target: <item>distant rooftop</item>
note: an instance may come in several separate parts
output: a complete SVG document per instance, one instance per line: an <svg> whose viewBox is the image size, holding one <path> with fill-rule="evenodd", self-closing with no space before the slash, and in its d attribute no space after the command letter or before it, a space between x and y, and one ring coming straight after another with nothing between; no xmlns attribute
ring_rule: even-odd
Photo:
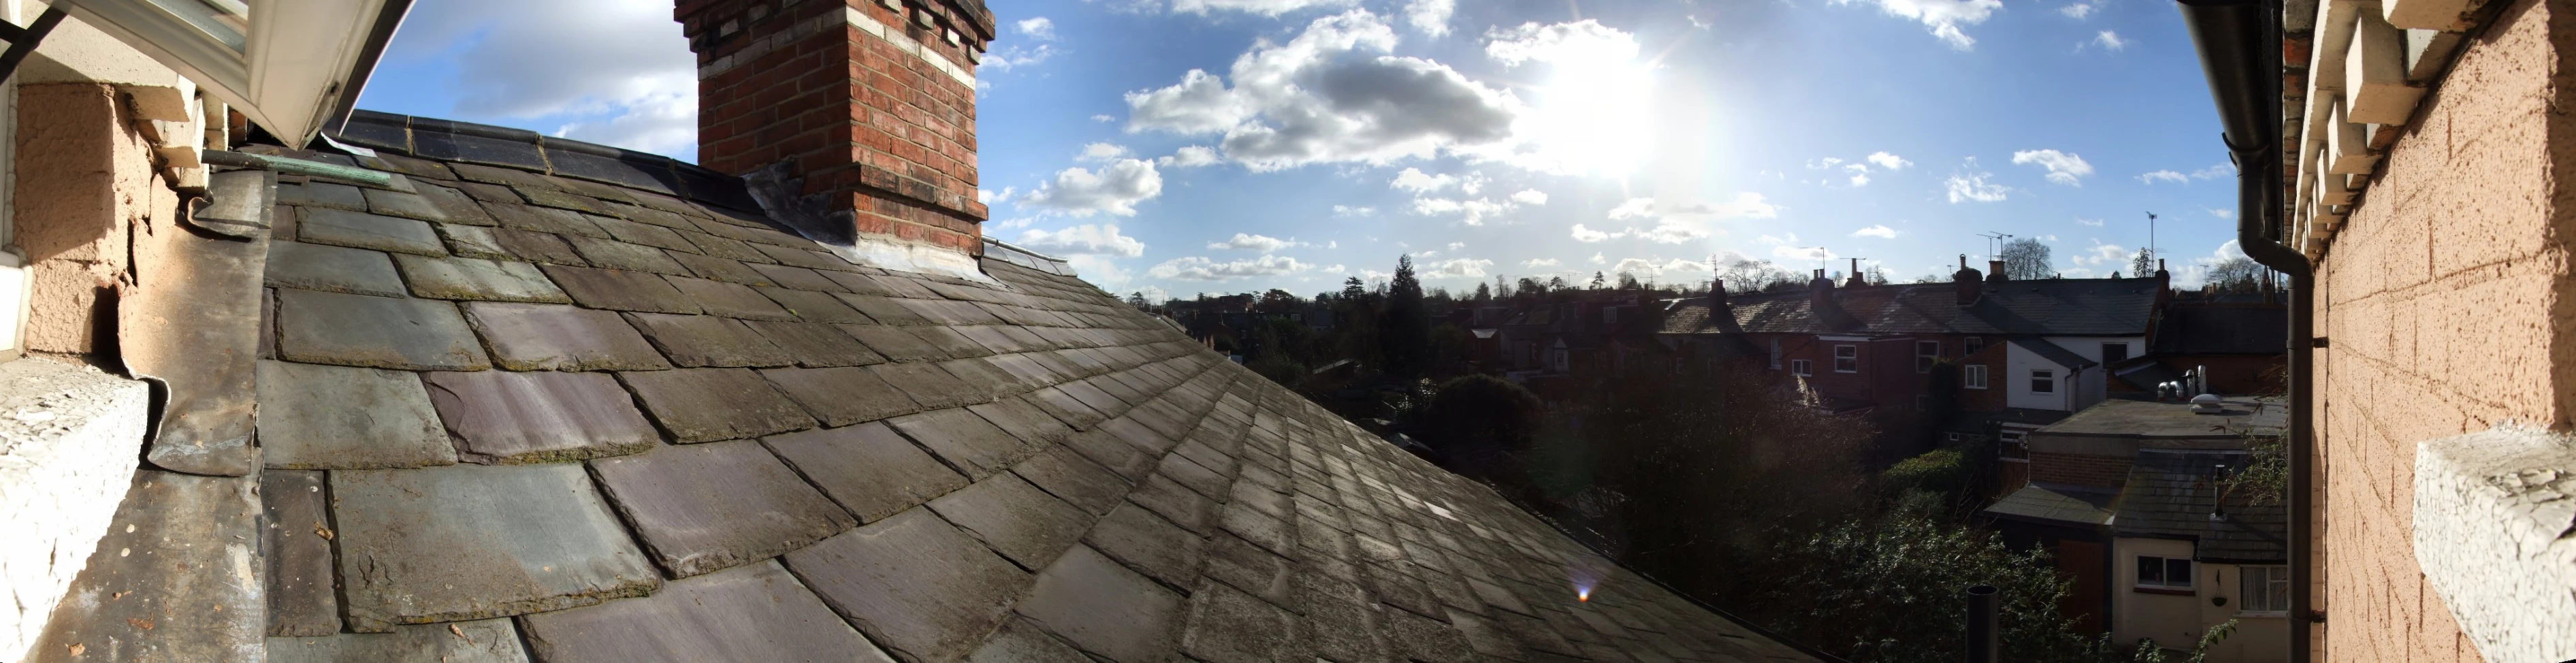
<svg viewBox="0 0 2576 663"><path fill-rule="evenodd" d="M2033 432L2033 435L2080 437L2136 438L2142 441L2231 438L2246 434L2277 436L2286 420L2286 406L2274 399L2235 396L2223 398L2224 412L2220 414L2196 414L2188 403L2117 399L2107 400Z"/></svg>

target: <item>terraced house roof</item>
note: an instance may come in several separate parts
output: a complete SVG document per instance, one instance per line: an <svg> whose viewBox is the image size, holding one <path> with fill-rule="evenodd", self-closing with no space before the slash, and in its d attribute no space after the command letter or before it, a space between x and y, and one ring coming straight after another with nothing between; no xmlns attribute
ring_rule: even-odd
<svg viewBox="0 0 2576 663"><path fill-rule="evenodd" d="M1816 661L1615 566L1478 485L1425 464L1198 345L1043 258L992 247L980 264L989 280L885 271L853 262L756 214L708 203L740 196L556 172L541 151L535 169L409 157L390 149L373 158L271 151L401 174L384 188L282 176L270 218L257 381L259 460L255 492L214 479L147 469L38 654L52 660L224 660L315 661L1143 661Z"/></svg>
<svg viewBox="0 0 2576 663"><path fill-rule="evenodd" d="M2152 278L2054 279L1991 282L1982 286L1976 302L1959 306L1956 285L1950 282L1876 285L1832 289L1833 308L1819 314L1807 291L1760 294L1729 294L1726 308L1735 318L1734 328L1712 318L1707 297L1678 299L1669 310L1662 334L1773 333L2067 335L2141 335L2147 331L2157 306L2157 293L2166 286Z"/></svg>

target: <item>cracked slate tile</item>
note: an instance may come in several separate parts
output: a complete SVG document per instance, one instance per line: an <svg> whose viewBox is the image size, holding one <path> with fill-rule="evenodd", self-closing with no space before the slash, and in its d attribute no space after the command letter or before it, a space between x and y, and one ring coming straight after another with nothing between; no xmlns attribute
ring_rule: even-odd
<svg viewBox="0 0 2576 663"><path fill-rule="evenodd" d="M660 584L660 574L630 540L579 464L545 464L514 466L465 465L423 469L342 471L331 474L331 493L339 532L341 574L351 630L382 633L396 625L491 618L589 605L613 598L647 595Z"/></svg>
<svg viewBox="0 0 2576 663"><path fill-rule="evenodd" d="M260 551L265 564L268 636L328 636L341 630L330 540L329 514L323 489L326 478L324 471L297 470L262 470L259 492L264 509Z"/></svg>
<svg viewBox="0 0 2576 663"><path fill-rule="evenodd" d="M434 256L447 255L444 245L429 223L423 221L334 209L308 208L303 211L296 233L297 239L304 242Z"/></svg>
<svg viewBox="0 0 2576 663"><path fill-rule="evenodd" d="M706 315L679 315L652 313L625 313L626 318L676 365L686 367L765 367L788 366L796 363L795 359L738 320Z"/></svg>
<svg viewBox="0 0 2576 663"><path fill-rule="evenodd" d="M319 637L272 637L266 641L267 663L358 663L432 661L443 663L527 663L530 659L522 648L520 636L511 620L504 618L451 623L396 626L390 633L345 633Z"/></svg>
<svg viewBox="0 0 2576 663"><path fill-rule="evenodd" d="M844 304L829 293L767 287L758 287L757 291L800 319L811 322L858 324L869 324L874 322L866 316Z"/></svg>
<svg viewBox="0 0 2576 663"><path fill-rule="evenodd" d="M929 502L929 508L1024 568L1043 568L1081 537L1092 521L1089 514L1039 489L1011 473L997 473Z"/></svg>
<svg viewBox="0 0 2576 663"><path fill-rule="evenodd" d="M272 241L269 246L266 268L263 275L265 286L397 297L405 293L404 286L387 254L375 251L287 241Z"/></svg>
<svg viewBox="0 0 2576 663"><path fill-rule="evenodd" d="M580 258L579 254L560 235L503 228L492 230L495 239L502 248L520 259L538 263L577 266L588 266L588 262Z"/></svg>
<svg viewBox="0 0 2576 663"><path fill-rule="evenodd" d="M767 298L751 286L709 279L681 276L673 276L665 278L709 314L736 318L760 320L795 320L798 316Z"/></svg>
<svg viewBox="0 0 2576 663"><path fill-rule="evenodd" d="M659 275L634 271L549 265L541 268L547 276L570 295L576 303L588 308L666 313L699 313L699 307Z"/></svg>
<svg viewBox="0 0 2576 663"><path fill-rule="evenodd" d="M656 661L843 661L893 662L775 561L757 563L670 582L654 596L612 601L600 605L523 616L528 642L539 658L550 663L638 663Z"/></svg>
<svg viewBox="0 0 2576 663"><path fill-rule="evenodd" d="M448 223L436 225L436 229L445 239L451 254L464 257L511 260L517 257L499 242L494 228Z"/></svg>
<svg viewBox="0 0 2576 663"><path fill-rule="evenodd" d="M882 363L887 360L834 325L820 323L781 321L746 321L745 324L797 359L798 365L810 368L857 366Z"/></svg>
<svg viewBox="0 0 2576 663"><path fill-rule="evenodd" d="M451 216L437 205L418 194L374 189L366 189L363 194L368 210L376 214L432 221L449 221Z"/></svg>
<svg viewBox="0 0 2576 663"><path fill-rule="evenodd" d="M632 525L649 552L675 577L685 578L770 558L857 526L857 521L805 481L763 446L751 439L695 445L661 447L646 453L589 461L607 496Z"/></svg>
<svg viewBox="0 0 2576 663"><path fill-rule="evenodd" d="M671 364L616 312L561 305L487 302L469 302L463 305L466 318L490 345L494 364L511 371L561 370L565 371L658 370L671 368Z"/></svg>
<svg viewBox="0 0 2576 663"><path fill-rule="evenodd" d="M1175 587L1192 587L1199 576L1204 562L1205 539L1135 504L1122 504L1104 516L1082 540L1094 549L1136 569L1164 584Z"/></svg>
<svg viewBox="0 0 2576 663"><path fill-rule="evenodd" d="M884 649L908 661L948 661L965 657L1008 616L1011 605L1032 585L1034 578L927 511L918 507L785 555L786 565L815 592Z"/></svg>
<svg viewBox="0 0 2576 663"><path fill-rule="evenodd" d="M690 275L689 271L662 249L608 239L600 239L568 234L566 239L584 260L597 267L683 276Z"/></svg>
<svg viewBox="0 0 2576 663"><path fill-rule="evenodd" d="M1168 660L1177 647L1184 600L1182 596L1084 546L1074 546L1040 574L1031 592L1014 610L1043 629L1067 640L1089 654L1122 663Z"/></svg>
<svg viewBox="0 0 2576 663"><path fill-rule="evenodd" d="M441 299L558 303L571 303L571 299L544 276L537 266L528 262L498 261L475 258L433 258L411 255L398 255L396 260L413 294L419 297Z"/></svg>
<svg viewBox="0 0 2576 663"><path fill-rule="evenodd" d="M365 469L452 465L458 460L420 379L410 372L261 360L257 365L260 408L257 424L265 464L273 468L316 469Z"/></svg>
<svg viewBox="0 0 2576 663"><path fill-rule="evenodd" d="M749 438L815 427L814 419L749 368L686 368L665 371L625 372L618 375L644 404L648 414L678 441L684 443Z"/></svg>
<svg viewBox="0 0 2576 663"><path fill-rule="evenodd" d="M857 366L807 369L772 369L761 371L764 377L828 426L843 426L912 413L923 409L903 392L887 384L875 374Z"/></svg>
<svg viewBox="0 0 2576 663"><path fill-rule="evenodd" d="M954 408L919 413L890 419L887 423L977 481L1004 470L1033 454L1038 448L1023 443L966 409Z"/></svg>
<svg viewBox="0 0 2576 663"><path fill-rule="evenodd" d="M430 400L462 460L485 464L516 464L571 461L641 452L659 445L660 433L636 408L631 397L613 377L603 373L480 371L476 372L431 372L422 375Z"/></svg>
<svg viewBox="0 0 2576 663"><path fill-rule="evenodd" d="M278 291L279 356L290 361L419 370L483 370L491 363L451 301L386 297L287 289Z"/></svg>
<svg viewBox="0 0 2576 663"><path fill-rule="evenodd" d="M767 437L762 442L861 522L873 523L970 484L967 479L879 422L840 428L820 429Z"/></svg>

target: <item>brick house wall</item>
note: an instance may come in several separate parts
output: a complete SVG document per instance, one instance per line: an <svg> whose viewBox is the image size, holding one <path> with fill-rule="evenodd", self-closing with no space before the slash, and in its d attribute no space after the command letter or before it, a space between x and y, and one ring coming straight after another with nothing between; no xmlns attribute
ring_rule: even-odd
<svg viewBox="0 0 2576 663"><path fill-rule="evenodd" d="M2006 361L2006 347L2000 338L1982 339L1988 344L1977 352L1958 359L1964 381L1965 366L1980 365L1986 366L1988 387L1984 389L1968 389L1963 386L1959 391L1959 408L1965 411L1984 412L1999 412L2007 409L2007 391L2004 384Z"/></svg>

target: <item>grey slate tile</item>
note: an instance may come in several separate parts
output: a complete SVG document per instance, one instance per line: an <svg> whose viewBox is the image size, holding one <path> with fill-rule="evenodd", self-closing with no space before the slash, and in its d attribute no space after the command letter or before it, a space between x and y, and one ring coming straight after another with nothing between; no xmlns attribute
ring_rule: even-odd
<svg viewBox="0 0 2576 663"><path fill-rule="evenodd" d="M814 430L767 437L763 441L771 450L863 523L880 520L968 485L968 480L879 422L847 427Z"/></svg>
<svg viewBox="0 0 2576 663"><path fill-rule="evenodd" d="M673 276L666 279L709 314L737 318L763 320L796 320L797 316L761 294L751 286L708 279L680 276Z"/></svg>
<svg viewBox="0 0 2576 663"><path fill-rule="evenodd" d="M569 235L564 237L584 260L597 267L685 276L691 273L662 249L612 240Z"/></svg>
<svg viewBox="0 0 2576 663"><path fill-rule="evenodd" d="M828 278L826 274L841 274L837 272L821 272L812 269L783 265L754 263L747 265L749 269L755 270L773 285L779 287L820 292L848 292L833 278Z"/></svg>
<svg viewBox="0 0 2576 663"><path fill-rule="evenodd" d="M749 269L741 262L725 258L671 251L668 255L678 262L696 277L749 285L766 285L770 282L758 273Z"/></svg>
<svg viewBox="0 0 2576 663"><path fill-rule="evenodd" d="M512 620L503 618L452 623L397 626L389 633L347 633L316 637L272 637L266 641L267 663L363 663L431 661L442 663L528 663L528 658Z"/></svg>
<svg viewBox="0 0 2576 663"><path fill-rule="evenodd" d="M800 248L815 246L810 242L798 242L798 246L785 246L769 244L755 244L753 247L781 264L824 270L847 271L853 269L852 265L830 254L808 248Z"/></svg>
<svg viewBox="0 0 2576 663"><path fill-rule="evenodd" d="M858 525L857 521L811 486L756 441L744 440L694 445L661 447L647 453L590 461L606 495L631 524L646 547L673 577L693 576L764 559L805 546Z"/></svg>
<svg viewBox="0 0 2576 663"><path fill-rule="evenodd" d="M1023 396L1027 402L1077 429L1090 429L1106 419L1104 415L1060 389L1051 387L1031 392Z"/></svg>
<svg viewBox="0 0 2576 663"><path fill-rule="evenodd" d="M925 325L931 323L897 302L900 300L887 297L849 294L837 294L834 296L880 323L890 325Z"/></svg>
<svg viewBox="0 0 2576 663"><path fill-rule="evenodd" d="M750 369L735 368L695 368L674 370L619 373L621 379L644 404L648 413L676 440L684 443L749 438L815 427L815 420Z"/></svg>
<svg viewBox="0 0 2576 663"><path fill-rule="evenodd" d="M332 472L331 484L350 628L363 632L380 632L400 624L480 619L582 606L613 598L645 595L660 585L660 575L630 540L578 464L546 464L515 466L464 465L421 469Z"/></svg>
<svg viewBox="0 0 2576 663"><path fill-rule="evenodd" d="M843 331L875 351L894 361L903 362L916 362L948 359L948 355L903 327L872 325L840 325Z"/></svg>
<svg viewBox="0 0 2576 663"><path fill-rule="evenodd" d="M1022 619L1013 618L1006 621L986 643L967 659L968 663L1095 663L1076 649L1049 635Z"/></svg>
<svg viewBox="0 0 2576 663"><path fill-rule="evenodd" d="M1029 595L1014 610L1041 628L1067 640L1089 654L1121 663L1168 660L1177 646L1184 599L1180 595L1084 546L1075 546L1041 573Z"/></svg>
<svg viewBox="0 0 2576 663"><path fill-rule="evenodd" d="M873 373L859 367L833 367L810 369L771 369L761 372L772 384L829 426L843 426L916 412L922 408L902 392L888 385Z"/></svg>
<svg viewBox="0 0 2576 663"><path fill-rule="evenodd" d="M516 259L515 255L500 243L495 229L477 226L447 223L437 225L436 229L445 240L451 253L457 256L507 260Z"/></svg>
<svg viewBox="0 0 2576 663"><path fill-rule="evenodd" d="M432 221L449 221L450 217L444 210L418 194L384 190L368 189L363 192L368 210L376 214Z"/></svg>
<svg viewBox="0 0 2576 663"><path fill-rule="evenodd" d="M1386 629L1385 642L1401 657L1425 663L1463 663L1475 660L1472 648L1460 633L1445 623L1401 610L1393 610L1380 613L1382 628Z"/></svg>
<svg viewBox="0 0 2576 663"><path fill-rule="evenodd" d="M498 223L470 195L456 189L438 185L416 182L417 193L445 216L448 223L463 224L478 226L493 226Z"/></svg>
<svg viewBox="0 0 2576 663"><path fill-rule="evenodd" d="M1085 533L1092 521L1090 515L1009 473L996 473L967 487L930 501L930 509L1025 568L1042 569Z"/></svg>
<svg viewBox="0 0 2576 663"><path fill-rule="evenodd" d="M1154 511L1176 524L1203 535L1213 532L1215 504L1206 498L1159 474L1154 474L1146 477L1128 497L1130 501Z"/></svg>
<svg viewBox="0 0 2576 663"><path fill-rule="evenodd" d="M1189 599L1188 621L1182 641L1182 653L1192 658L1213 663L1304 663L1315 659L1303 621L1288 610L1220 583L1202 583Z"/></svg>
<svg viewBox="0 0 2576 663"><path fill-rule="evenodd" d="M694 253L702 252L699 248L670 228L640 223L623 219L604 217L592 217L588 219L618 241L670 250Z"/></svg>
<svg viewBox="0 0 2576 663"><path fill-rule="evenodd" d="M411 294L425 298L462 300L567 303L573 301L544 276L537 266L528 262L498 261L476 258L437 258L400 254L395 259L410 286Z"/></svg>
<svg viewBox="0 0 2576 663"><path fill-rule="evenodd" d="M99 660L112 654L126 661L228 661L257 658L264 631L259 563L255 560L260 532L255 525L263 509L256 491L259 477L208 477L146 469L136 470L87 562L44 624L22 663L65 663ZM91 655L71 656L70 646L86 643ZM196 609L202 605L234 606L222 611Z"/></svg>
<svg viewBox="0 0 2576 663"><path fill-rule="evenodd" d="M304 242L425 255L447 255L444 245L429 223L423 221L341 210L308 207L302 214L296 232L297 239Z"/></svg>
<svg viewBox="0 0 2576 663"><path fill-rule="evenodd" d="M1033 578L927 511L918 507L785 555L786 565L816 593L885 650L903 659L919 661L945 661L963 658L978 646L982 638L1007 618L1010 607L1032 584Z"/></svg>
<svg viewBox="0 0 2576 663"><path fill-rule="evenodd" d="M1102 514L1117 506L1132 484L1115 473L1085 458L1076 450L1060 446L1049 446L1046 450L1015 466L1013 472L1051 494L1095 515Z"/></svg>
<svg viewBox="0 0 2576 663"><path fill-rule="evenodd" d="M542 268L545 274L572 297L574 301L587 308L668 313L699 313L701 308L658 275L645 272L548 265Z"/></svg>
<svg viewBox="0 0 2576 663"><path fill-rule="evenodd" d="M261 360L257 365L260 408L257 424L265 463L272 468L319 469L397 468L455 464L456 455L418 378L410 372Z"/></svg>
<svg viewBox="0 0 2576 663"><path fill-rule="evenodd" d="M434 372L423 374L429 397L462 460L486 464L515 464L570 461L641 452L659 445L660 432L638 412L631 397L613 377L603 373L481 371L477 372Z"/></svg>
<svg viewBox="0 0 2576 663"><path fill-rule="evenodd" d="M1096 430L1082 431L1066 437L1062 447L1072 450L1129 481L1140 481L1150 474L1155 464L1154 457L1114 437Z"/></svg>
<svg viewBox="0 0 2576 663"><path fill-rule="evenodd" d="M274 241L269 244L269 252L263 278L266 286L384 296L402 296L405 288L390 259L382 252L288 241Z"/></svg>
<svg viewBox="0 0 2576 663"><path fill-rule="evenodd" d="M608 238L607 234L579 214L572 211L495 202L488 202L483 206L502 227L528 231L597 238Z"/></svg>
<svg viewBox="0 0 2576 663"><path fill-rule="evenodd" d="M313 207L322 207L351 210L362 210L366 209L365 200L359 188L348 185L322 182L309 182L298 184L280 184L277 194L279 204Z"/></svg>
<svg viewBox="0 0 2576 663"><path fill-rule="evenodd" d="M498 228L491 232L501 248L522 260L539 263L578 266L587 266L588 262L580 258L579 254L561 236L547 233Z"/></svg>
<svg viewBox="0 0 2576 663"><path fill-rule="evenodd" d="M482 370L491 364L453 303L437 300L383 297L286 289L278 291L279 356L290 361L419 370Z"/></svg>
<svg viewBox="0 0 2576 663"><path fill-rule="evenodd" d="M327 636L341 630L330 540L329 515L324 492L325 472L303 470L264 470L259 480L265 523L261 530L260 554L265 562L268 636Z"/></svg>
<svg viewBox="0 0 2576 663"><path fill-rule="evenodd" d="M523 616L528 641L540 659L552 663L619 663L745 661L853 661L887 663L893 662L773 560L674 581L651 597L617 600L599 605Z"/></svg>
<svg viewBox="0 0 2576 663"><path fill-rule="evenodd" d="M992 354L991 350L949 327L933 325L905 328L939 351L946 358L980 357Z"/></svg>
<svg viewBox="0 0 2576 663"><path fill-rule="evenodd" d="M1227 532L1209 537L1206 576L1267 600L1284 605L1292 602L1293 576L1297 569L1289 558L1274 554Z"/></svg>
<svg viewBox="0 0 2576 663"><path fill-rule="evenodd" d="M465 316L491 347L492 360L502 368L515 371L552 370L580 371L669 369L672 365L617 313L562 305L512 303L470 302L463 305Z"/></svg>
<svg viewBox="0 0 2576 663"><path fill-rule="evenodd" d="M1092 548L1142 572L1154 579L1172 587L1192 587L1203 568L1206 539L1178 526L1136 504L1122 504L1100 520L1082 540Z"/></svg>
<svg viewBox="0 0 2576 663"><path fill-rule="evenodd" d="M873 323L871 319L846 305L829 293L769 287L759 287L757 291L801 319L809 322L864 324Z"/></svg>
<svg viewBox="0 0 2576 663"><path fill-rule="evenodd" d="M686 367L769 367L794 365L795 359L738 320L706 315L679 315L652 313L626 313L627 320L676 365Z"/></svg>
<svg viewBox="0 0 2576 663"><path fill-rule="evenodd" d="M795 358L798 365L810 368L857 366L881 363L887 360L832 324L784 321L745 321L747 325Z"/></svg>
<svg viewBox="0 0 2576 663"><path fill-rule="evenodd" d="M1033 454L1038 449L1017 440L970 411L959 408L918 413L890 419L887 423L977 481L1004 470Z"/></svg>
<svg viewBox="0 0 2576 663"><path fill-rule="evenodd" d="M914 363L888 363L865 367L904 392L926 408L947 408L976 404L991 400L990 394L967 383L937 365Z"/></svg>

